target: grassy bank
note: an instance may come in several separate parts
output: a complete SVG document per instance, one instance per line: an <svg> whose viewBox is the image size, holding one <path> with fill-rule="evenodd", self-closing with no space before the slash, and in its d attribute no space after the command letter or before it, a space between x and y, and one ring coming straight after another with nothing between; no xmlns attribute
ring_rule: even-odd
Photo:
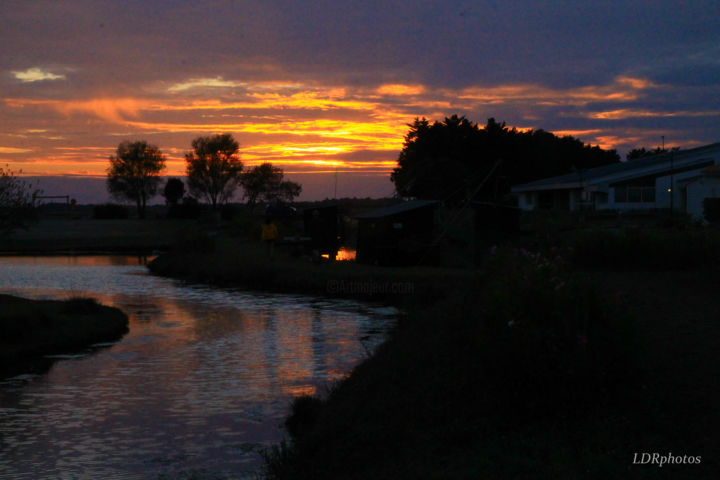
<svg viewBox="0 0 720 480"><path fill-rule="evenodd" d="M213 248L208 252L181 249L160 255L147 266L152 273L191 281L211 283L216 285L235 286L256 290L358 299L366 301L381 302L400 306L432 303L451 292L463 290L477 279L474 271L445 268L425 267L414 267L402 269L392 269L360 264L353 262L335 262L313 263L304 257L293 257L279 250L271 260L258 242L235 238L222 238L213 242Z"/></svg>
<svg viewBox="0 0 720 480"><path fill-rule="evenodd" d="M715 406L720 398L717 356L720 328L711 302L719 283L709 271L684 271L678 279L675 273L617 272L613 274L584 271L579 284L563 294L558 282L539 288L537 276L528 282L486 280L484 287L500 296L485 296L481 290L471 290L422 311L414 311L381 349L332 390L327 398L297 399L287 425L293 441L269 453L267 479L435 478L439 479L634 478L710 478L720 467L716 450L719 424ZM646 453L701 456L700 465L633 465L634 454Z"/></svg>
<svg viewBox="0 0 720 480"><path fill-rule="evenodd" d="M94 299L76 298L63 301L47 300L31 300L8 295L0 295L0 376L9 375L26 365L34 363L45 355L64 353L82 349L96 343L112 341L117 339L127 332L128 317L118 309L100 305Z"/></svg>
<svg viewBox="0 0 720 480"><path fill-rule="evenodd" d="M382 269L352 264L313 265L301 260L279 258L272 262L250 244L221 245L214 253L177 252L159 257L150 267L154 272L188 279L279 291L340 295L404 305L406 313L386 343L325 396L297 398L286 425L292 440L267 452L267 479L460 478L520 479L553 478L710 478L720 467L715 447L717 443L720 364L716 361L720 331L714 300L720 282L712 268L697 261L679 263L680 269L642 269L643 262L624 269L611 262L600 270L590 268L580 260L593 258L591 250L576 251L576 266L562 254L541 254L505 248L498 249L479 272L436 269ZM327 288L340 282L357 284L409 283L414 289L402 295L366 295ZM636 453L701 457L700 464L633 465ZM620 254L635 244L623 240L610 246ZM673 254L672 249L656 250L653 258ZM688 243L673 242L683 252Z"/></svg>

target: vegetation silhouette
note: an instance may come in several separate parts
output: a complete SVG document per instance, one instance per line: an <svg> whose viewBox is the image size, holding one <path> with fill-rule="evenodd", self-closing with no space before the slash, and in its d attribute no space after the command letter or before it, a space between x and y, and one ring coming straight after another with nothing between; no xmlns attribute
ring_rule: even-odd
<svg viewBox="0 0 720 480"><path fill-rule="evenodd" d="M617 162L620 158L615 151L589 146L570 136L559 137L543 130L520 131L490 118L485 127L481 128L463 116L452 115L439 122L416 118L405 137L404 146L398 158L398 165L390 175L398 196L425 199L444 200L454 203L472 199L497 201L509 192L512 185Z"/></svg>
<svg viewBox="0 0 720 480"><path fill-rule="evenodd" d="M115 198L132 201L136 203L139 218L145 218L146 202L155 195L161 181L160 174L165 168L165 157L157 146L149 144L145 141L138 141L132 142L126 141L119 144L115 155L110 157L110 165L107 170L107 189Z"/></svg>
<svg viewBox="0 0 720 480"><path fill-rule="evenodd" d="M163 190L163 196L165 199L167 205L171 207L176 206L179 202L185 195L185 185L183 181L177 178L169 178L167 181Z"/></svg>
<svg viewBox="0 0 720 480"><path fill-rule="evenodd" d="M57 300L33 300L7 295L0 295L0 378L18 373L29 367L34 371L44 371L52 364L52 360L43 358L47 355L83 350L96 343L114 341L123 336L128 330L128 317L118 309L101 305L95 299L79 297L74 297L63 301Z"/></svg>
<svg viewBox="0 0 720 480"><path fill-rule="evenodd" d="M28 222L35 218L35 198L41 191L37 189L33 189L32 185L17 177L12 170L0 168L0 233L6 234L17 228L23 228L27 226Z"/></svg>
<svg viewBox="0 0 720 480"><path fill-rule="evenodd" d="M185 154L188 187L192 195L199 198L205 198L214 210L229 200L232 196L239 183L243 166L238 153L240 144L229 134L217 134L215 135L198 137L191 142L193 150Z"/></svg>
<svg viewBox="0 0 720 480"><path fill-rule="evenodd" d="M652 149L647 149L644 147L640 148L635 148L629 151L626 155L626 160L628 161L654 155L670 152L675 152L680 150L678 146L670 149L659 147Z"/></svg>
<svg viewBox="0 0 720 480"><path fill-rule="evenodd" d="M248 207L253 207L259 200L271 203L283 201L291 202L295 198L301 193L302 189L301 185L291 181L283 180L284 176L284 172L282 168L274 167L271 163L266 162L251 169L243 173L240 181L244 191L244 198L246 199Z"/></svg>

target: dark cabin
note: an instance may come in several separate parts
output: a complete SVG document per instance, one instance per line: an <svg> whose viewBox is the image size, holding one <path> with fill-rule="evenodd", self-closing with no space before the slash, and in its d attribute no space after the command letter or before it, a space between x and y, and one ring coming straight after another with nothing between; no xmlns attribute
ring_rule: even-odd
<svg viewBox="0 0 720 480"><path fill-rule="evenodd" d="M320 255L327 255L330 260L335 260L343 234L342 222L339 215L339 210L337 206L328 206L326 207L310 208L303 211L304 230L306 235L310 240L310 249Z"/></svg>
<svg viewBox="0 0 720 480"><path fill-rule="evenodd" d="M420 260L425 250L431 244L435 230L436 209L440 202L427 200L414 200L374 210L357 215L358 225L357 252L356 261L360 263L384 265L412 265Z"/></svg>

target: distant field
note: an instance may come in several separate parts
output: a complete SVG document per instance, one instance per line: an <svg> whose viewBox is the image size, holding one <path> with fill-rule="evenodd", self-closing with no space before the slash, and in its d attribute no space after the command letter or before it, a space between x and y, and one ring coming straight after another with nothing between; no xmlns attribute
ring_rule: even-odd
<svg viewBox="0 0 720 480"><path fill-rule="evenodd" d="M189 229L196 224L196 220L146 220L130 219L112 220L53 218L47 218L33 224L26 230L18 230L0 239L0 253L46 253L68 251L80 252L109 251L143 251L165 248L183 231Z"/></svg>

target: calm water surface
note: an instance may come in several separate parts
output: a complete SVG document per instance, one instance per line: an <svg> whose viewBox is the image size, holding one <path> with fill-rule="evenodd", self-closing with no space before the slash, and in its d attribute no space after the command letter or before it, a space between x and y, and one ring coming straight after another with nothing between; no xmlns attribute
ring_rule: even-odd
<svg viewBox="0 0 720 480"><path fill-rule="evenodd" d="M76 295L91 296L125 311L130 316L130 332L117 343L97 346L77 354L58 357L48 373L27 374L0 381L0 479L147 479L170 478L251 478L261 463L257 450L284 437L281 426L293 396L322 392L327 384L346 375L353 366L377 346L392 323L395 313L392 309L363 305L348 301L319 299L301 296L261 294L191 285L149 275L138 257L99 256L95 257L0 257L0 292L35 298L69 298Z"/></svg>

